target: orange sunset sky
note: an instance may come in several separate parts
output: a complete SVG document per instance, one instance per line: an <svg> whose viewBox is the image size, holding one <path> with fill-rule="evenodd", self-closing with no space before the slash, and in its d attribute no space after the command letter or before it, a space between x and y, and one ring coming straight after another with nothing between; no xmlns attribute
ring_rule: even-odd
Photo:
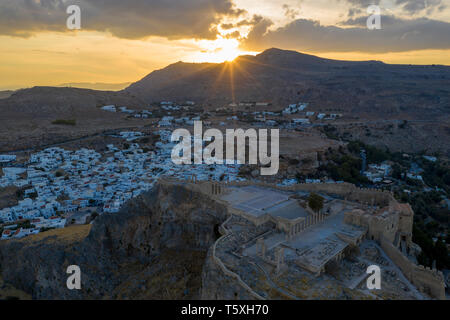
<svg viewBox="0 0 450 320"><path fill-rule="evenodd" d="M217 62L230 61L242 54L255 54L272 47L295 50L328 58L352 60L381 60L388 63L413 64L450 64L450 0L129 0L125 1L119 0L0 0L0 90L14 89L39 85L58 85L68 83L124 83L137 81L152 71L178 61L193 62ZM81 13L81 30L69 30L66 26L67 15L66 10L70 4L80 5ZM368 30L366 26L369 4L377 4L381 9L382 30Z"/></svg>

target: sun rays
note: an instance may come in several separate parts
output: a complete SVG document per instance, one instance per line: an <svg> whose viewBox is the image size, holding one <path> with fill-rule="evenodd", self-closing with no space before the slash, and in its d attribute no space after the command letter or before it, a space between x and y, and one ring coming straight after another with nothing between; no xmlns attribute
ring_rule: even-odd
<svg viewBox="0 0 450 320"><path fill-rule="evenodd" d="M250 52L241 50L239 41L236 39L228 39L223 37L212 41L199 41L199 45L201 49L201 51L194 55L193 60L195 62L207 62L214 63L231 62L239 56L244 55L256 55L258 52Z"/></svg>

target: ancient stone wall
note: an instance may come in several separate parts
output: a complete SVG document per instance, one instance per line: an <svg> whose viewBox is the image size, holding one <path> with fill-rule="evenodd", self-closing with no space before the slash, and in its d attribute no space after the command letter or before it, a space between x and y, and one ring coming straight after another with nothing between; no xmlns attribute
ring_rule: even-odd
<svg viewBox="0 0 450 320"><path fill-rule="evenodd" d="M253 181L226 182L204 181L198 182L193 178L186 183L194 185L199 190L213 196L217 196L225 192L227 187L248 186L258 186L283 191L293 192L300 191L323 193L334 195L366 205L383 207L388 206L392 201L396 202L391 192L374 189L360 188L348 183L323 183L309 184L303 183L290 186L280 186L275 184ZM167 177L162 180L172 181L171 177Z"/></svg>
<svg viewBox="0 0 450 320"><path fill-rule="evenodd" d="M445 300L445 281L442 272L421 266L414 263L406 257L386 239L382 238L380 242L382 248L389 257L401 270L407 279L413 284L422 292L436 299Z"/></svg>
<svg viewBox="0 0 450 320"><path fill-rule="evenodd" d="M259 182L247 181L243 182L239 182L221 183L225 186L257 186L275 189L282 191L289 191L294 192L299 191L303 191L321 193L325 193L339 196L346 199L368 205L374 205L383 207L388 206L391 201L395 201L391 192L373 189L358 188L354 185L347 183L328 183L306 184L298 184L290 186L281 186Z"/></svg>
<svg viewBox="0 0 450 320"><path fill-rule="evenodd" d="M376 240L374 241L380 242L382 237L383 237L392 243L394 242L397 232L399 228L399 213L392 213L385 217L381 216L375 216L370 213L367 213L361 210L354 210L349 212L345 213L344 222L348 224L364 227L368 229L367 237L371 240Z"/></svg>

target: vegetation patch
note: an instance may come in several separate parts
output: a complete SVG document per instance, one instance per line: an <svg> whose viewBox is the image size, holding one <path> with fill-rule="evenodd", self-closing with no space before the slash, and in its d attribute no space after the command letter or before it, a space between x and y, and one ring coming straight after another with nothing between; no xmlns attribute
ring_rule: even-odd
<svg viewBox="0 0 450 320"><path fill-rule="evenodd" d="M58 119L54 121L53 120L52 124L57 125L63 125L76 126L76 120L72 119Z"/></svg>

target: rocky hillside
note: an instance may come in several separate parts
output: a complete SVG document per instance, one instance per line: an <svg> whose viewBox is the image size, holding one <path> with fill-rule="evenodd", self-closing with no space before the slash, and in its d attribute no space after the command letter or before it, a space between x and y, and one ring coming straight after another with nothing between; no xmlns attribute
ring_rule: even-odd
<svg viewBox="0 0 450 320"><path fill-rule="evenodd" d="M231 63L213 64L190 64L180 62L151 73L143 79L133 84L123 91L149 102L166 100L177 101L193 100L214 107L226 105L233 101L267 101L273 103L274 108L284 107L288 104L300 101L310 102L312 106L324 109L329 109L386 119L393 117L401 117L407 114L409 118L430 119L450 115L450 67L436 66L391 65L376 61L351 62L325 59L292 51L270 49L256 56L241 56Z"/></svg>
<svg viewBox="0 0 450 320"><path fill-rule="evenodd" d="M193 299L200 298L202 270L208 250L217 238L217 228L226 218L226 208L205 198L202 194L193 192L181 186L160 184L152 191L132 201L119 214L106 214L96 218L89 232L90 226L73 227L49 232L17 241L0 242L0 276L6 284L31 295L35 299ZM67 274L66 270L69 265L78 265L81 269L82 290L69 291L66 287Z"/></svg>
<svg viewBox="0 0 450 320"><path fill-rule="evenodd" d="M110 91L99 91L84 89L44 87L37 87L29 89L25 89L14 92L10 97L0 100L0 152L14 151L31 148L37 148L101 132L108 129L121 128L133 125L121 114L102 111L99 107L110 104L125 105L131 108L142 105L134 99L125 95ZM53 124L57 120L74 120L77 124L72 126Z"/></svg>

